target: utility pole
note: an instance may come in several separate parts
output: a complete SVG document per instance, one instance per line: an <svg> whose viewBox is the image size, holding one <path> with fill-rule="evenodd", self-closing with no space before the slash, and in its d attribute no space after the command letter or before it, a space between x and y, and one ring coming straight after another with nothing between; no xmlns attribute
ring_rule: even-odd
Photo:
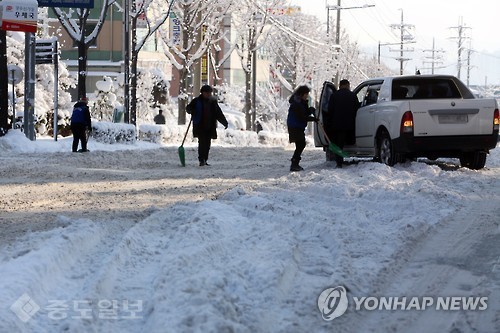
<svg viewBox="0 0 500 333"><path fill-rule="evenodd" d="M435 40L433 37L432 49L423 50L423 52L431 52L431 56L426 56L425 58L431 60L425 61L424 59L423 63L426 64L431 64L431 74L435 74L435 68L440 68L435 66L437 64L442 64L443 62L441 54L445 52L444 50L440 49L441 50L436 50L435 45Z"/></svg>
<svg viewBox="0 0 500 333"><path fill-rule="evenodd" d="M458 26L454 27L450 27L450 29L456 29L458 34L458 36L456 37L452 37L449 39L453 39L457 40L458 46L458 51L457 76L460 80L461 77L462 57L462 51L464 48L464 43L466 39L470 38L465 36L465 34L467 29L471 29L470 27L466 27L464 23L463 22L463 17L460 17L459 20Z"/></svg>
<svg viewBox="0 0 500 333"><path fill-rule="evenodd" d="M327 34L329 37L330 31L330 10L337 10L336 26L335 43L338 47L340 45L341 17L341 10L352 9L362 9L371 7L375 7L375 5L370 5L366 4L362 6L348 7L341 7L341 0L337 0L337 5L329 5L327 0L326 0L327 18ZM335 83L338 88L339 76L338 70L335 75Z"/></svg>
<svg viewBox="0 0 500 333"><path fill-rule="evenodd" d="M410 29L414 29L414 25L410 24L405 24L404 21L403 9L399 9L401 10L401 20L400 24L394 24L390 25L392 29L398 29L400 32L400 46L399 50L390 50L392 51L396 51L400 52L400 56L394 59L399 60L400 64L400 75L403 75L404 67L404 62L410 60L410 58L404 58L404 52L413 52L413 49L405 49L404 46L410 41L414 41L414 36L410 33Z"/></svg>
<svg viewBox="0 0 500 333"><path fill-rule="evenodd" d="M4 79L0 81L0 136L3 136L7 132L8 128L8 80ZM6 30L0 30L0 77L6 78L8 74L7 65L7 59Z"/></svg>
<svg viewBox="0 0 500 333"><path fill-rule="evenodd" d="M470 61L473 50L471 45L469 42L469 47L467 51L467 78L466 83L469 88L470 80L470 71L472 68Z"/></svg>
<svg viewBox="0 0 500 333"><path fill-rule="evenodd" d="M25 68L24 111L24 130L26 137L32 141L36 141L36 136L34 126L35 121L34 117L35 105L35 48L36 43L35 34L31 32L25 32Z"/></svg>
<svg viewBox="0 0 500 333"><path fill-rule="evenodd" d="M123 37L124 59L124 119L126 123L136 124L136 115L131 115L130 112L130 4L129 0L124 0L123 3L124 10L123 19L123 23L124 33Z"/></svg>
<svg viewBox="0 0 500 333"><path fill-rule="evenodd" d="M394 43L381 43L379 40L378 47L378 55L377 57L379 66L381 62L381 46L387 46L400 45L400 42ZM417 43L414 41L410 41L408 42L405 43L408 44Z"/></svg>

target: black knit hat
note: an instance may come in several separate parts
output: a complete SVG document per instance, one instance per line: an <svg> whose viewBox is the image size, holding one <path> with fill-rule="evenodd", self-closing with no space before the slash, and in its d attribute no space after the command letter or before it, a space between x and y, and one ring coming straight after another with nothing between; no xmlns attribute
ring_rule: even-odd
<svg viewBox="0 0 500 333"><path fill-rule="evenodd" d="M212 92L213 90L211 86L209 85L205 85L201 87L200 91L201 93L206 92Z"/></svg>
<svg viewBox="0 0 500 333"><path fill-rule="evenodd" d="M307 86L305 85L301 85L303 86L299 86L295 91L295 93L297 96L301 96L310 92L310 88Z"/></svg>

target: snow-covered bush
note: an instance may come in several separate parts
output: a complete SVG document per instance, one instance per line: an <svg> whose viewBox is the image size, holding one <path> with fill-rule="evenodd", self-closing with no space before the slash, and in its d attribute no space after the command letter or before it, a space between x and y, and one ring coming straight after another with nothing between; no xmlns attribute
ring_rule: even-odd
<svg viewBox="0 0 500 333"><path fill-rule="evenodd" d="M226 144L236 145L241 146L257 146L259 142L258 141L258 137L256 132L228 129L226 130L222 129L218 129L218 137L220 141Z"/></svg>
<svg viewBox="0 0 500 333"><path fill-rule="evenodd" d="M187 129L187 125L176 126L158 125L151 125L143 124L139 126L139 140L151 142L161 144L179 144L181 143ZM191 133L188 133L188 139L190 140L192 136Z"/></svg>
<svg viewBox="0 0 500 333"><path fill-rule="evenodd" d="M119 123L104 122L92 121L92 128L91 137L98 142L112 144L116 143L133 144L136 142L136 130L134 125Z"/></svg>
<svg viewBox="0 0 500 333"><path fill-rule="evenodd" d="M280 146L284 147L288 145L289 143L288 133L281 133L277 132L265 131L263 130L258 133L258 142L261 144L271 146Z"/></svg>

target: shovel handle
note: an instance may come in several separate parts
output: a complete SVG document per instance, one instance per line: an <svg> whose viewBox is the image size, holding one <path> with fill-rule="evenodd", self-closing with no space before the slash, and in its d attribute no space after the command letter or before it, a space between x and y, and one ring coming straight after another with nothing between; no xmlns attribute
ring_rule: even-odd
<svg viewBox="0 0 500 333"><path fill-rule="evenodd" d="M182 142L181 147L183 146L185 141L191 125L192 121L192 116L188 125L188 127L185 134Z"/></svg>
<svg viewBox="0 0 500 333"><path fill-rule="evenodd" d="M322 131L327 142L329 147L328 148L329 150L338 155L344 157L348 157L348 155L340 149L341 148L337 146L333 143L331 141L328 137L325 130L324 129L323 125L319 120L318 122L318 126ZM338 149L338 151L335 151L335 149Z"/></svg>
<svg viewBox="0 0 500 333"><path fill-rule="evenodd" d="M325 130L321 121L318 121L317 123L319 128L320 128L323 133L324 136L328 144L332 143L331 142L331 141L327 135L326 131Z"/></svg>

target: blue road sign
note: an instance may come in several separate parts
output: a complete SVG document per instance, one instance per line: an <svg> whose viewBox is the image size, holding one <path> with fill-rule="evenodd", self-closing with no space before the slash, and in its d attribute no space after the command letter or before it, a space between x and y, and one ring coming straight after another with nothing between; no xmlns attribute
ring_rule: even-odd
<svg viewBox="0 0 500 333"><path fill-rule="evenodd" d="M38 6L41 7L60 7L81 8L94 8L94 0L38 0Z"/></svg>

